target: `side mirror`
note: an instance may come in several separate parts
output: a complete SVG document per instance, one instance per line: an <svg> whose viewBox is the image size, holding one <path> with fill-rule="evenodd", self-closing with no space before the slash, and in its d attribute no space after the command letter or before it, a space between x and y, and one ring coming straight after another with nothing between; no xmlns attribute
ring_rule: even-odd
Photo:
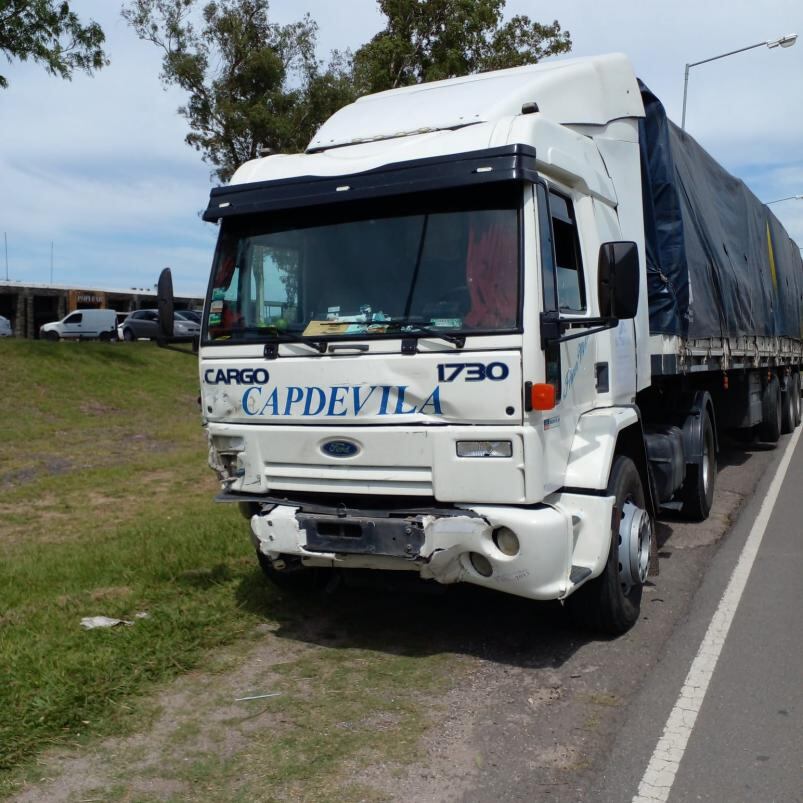
<svg viewBox="0 0 803 803"><path fill-rule="evenodd" d="M622 241L603 243L600 247L598 265L598 297L601 316L623 320L634 318L637 312L639 296L639 263L637 246L635 242Z"/></svg>
<svg viewBox="0 0 803 803"><path fill-rule="evenodd" d="M174 330L174 309L172 277L170 268L164 268L159 277L157 288L157 304L159 312L159 332L162 339L167 340L173 338Z"/></svg>

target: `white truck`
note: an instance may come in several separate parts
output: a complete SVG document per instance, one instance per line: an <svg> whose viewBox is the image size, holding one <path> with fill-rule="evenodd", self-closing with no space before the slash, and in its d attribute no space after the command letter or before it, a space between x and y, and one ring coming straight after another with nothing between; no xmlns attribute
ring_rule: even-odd
<svg viewBox="0 0 803 803"><path fill-rule="evenodd" d="M656 554L653 520L660 507L679 507L688 518L705 519L713 499L719 431L736 427L772 442L799 423L803 269L796 248L766 207L669 122L622 54L592 58L570 59L399 89L361 98L325 122L304 154L269 156L243 164L228 186L213 189L205 218L220 225L199 348L202 409L210 441L210 462L225 489L218 499L241 503L262 568L276 580L292 580L316 570L409 570L441 583L467 582L536 600L564 599L583 625L619 634L637 621L643 585ZM167 273L159 284L165 334L170 333L171 283Z"/></svg>

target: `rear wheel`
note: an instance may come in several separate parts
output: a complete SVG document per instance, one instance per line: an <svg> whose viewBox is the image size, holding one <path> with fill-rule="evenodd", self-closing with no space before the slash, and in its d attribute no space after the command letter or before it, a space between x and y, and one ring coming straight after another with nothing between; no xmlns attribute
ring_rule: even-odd
<svg viewBox="0 0 803 803"><path fill-rule="evenodd" d="M786 378L786 387L782 394L781 434L788 434L794 431L795 425L795 402L792 389L793 385L792 374Z"/></svg>
<svg viewBox="0 0 803 803"><path fill-rule="evenodd" d="M792 385L794 420L794 426L796 427L800 425L803 415L803 411L801 408L801 396L800 375L797 371L791 375Z"/></svg>
<svg viewBox="0 0 803 803"><path fill-rule="evenodd" d="M110 332L101 332L99 336L100 341L105 342L110 342L112 339L112 333Z"/></svg>
<svg viewBox="0 0 803 803"><path fill-rule="evenodd" d="M615 457L606 493L616 498L612 515L610 545L606 564L601 575L588 582L567 599L567 606L573 618L582 626L611 635L619 635L627 631L638 619L643 586L648 573L653 533L652 521L646 508L643 484L635 465L630 458L620 455Z"/></svg>
<svg viewBox="0 0 803 803"><path fill-rule="evenodd" d="M781 432L782 406L779 382L777 376L773 375L765 387L762 396L762 421L758 428L758 437L760 441L775 443L779 440Z"/></svg>
<svg viewBox="0 0 803 803"><path fill-rule="evenodd" d="M717 467L717 463L713 425L707 409L703 414L700 449L701 456L698 463L687 465L687 473L681 493L682 507L681 513L693 521L703 521L708 517L713 503Z"/></svg>

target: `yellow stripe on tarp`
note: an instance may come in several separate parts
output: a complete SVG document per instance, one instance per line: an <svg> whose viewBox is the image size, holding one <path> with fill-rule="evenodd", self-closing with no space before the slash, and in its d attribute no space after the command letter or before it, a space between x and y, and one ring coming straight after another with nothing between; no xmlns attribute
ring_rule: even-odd
<svg viewBox="0 0 803 803"><path fill-rule="evenodd" d="M778 289L776 268L769 225L768 222L766 228L768 251L770 268L773 286L776 293Z"/></svg>

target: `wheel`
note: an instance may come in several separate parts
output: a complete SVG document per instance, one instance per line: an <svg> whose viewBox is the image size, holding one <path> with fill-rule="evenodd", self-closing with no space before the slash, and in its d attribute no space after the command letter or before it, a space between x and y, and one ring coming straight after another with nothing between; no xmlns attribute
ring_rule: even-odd
<svg viewBox="0 0 803 803"><path fill-rule="evenodd" d="M273 584L282 590L293 592L311 592L324 589L333 577L334 570L322 567L304 567L298 558L287 556L282 562L286 567L278 570L273 561L257 549L256 555L261 569L266 578Z"/></svg>
<svg viewBox="0 0 803 803"><path fill-rule="evenodd" d="M567 606L574 620L582 626L611 635L620 635L632 627L638 619L643 586L648 573L653 533L652 521L646 508L644 488L636 466L630 458L620 455L615 457L608 484L607 493L616 498L612 515L610 546L606 564L601 575L589 581L567 599Z"/></svg>
<svg viewBox="0 0 803 803"><path fill-rule="evenodd" d="M777 376L773 375L765 387L762 396L762 421L758 428L758 440L770 443L775 443L779 440L781 432L781 419L782 415L780 387Z"/></svg>
<svg viewBox="0 0 803 803"><path fill-rule="evenodd" d="M795 420L795 400L793 394L793 382L792 375L789 375L786 380L786 388L782 393L781 434L788 434L793 432L796 425Z"/></svg>
<svg viewBox="0 0 803 803"><path fill-rule="evenodd" d="M800 375L798 372L794 372L791 376L792 382L793 405L794 413L794 426L796 427L800 425L803 417L803 411L801 408L801 394Z"/></svg>
<svg viewBox="0 0 803 803"><path fill-rule="evenodd" d="M703 414L701 434L701 454L700 461L696 464L687 464L686 479L681 490L682 514L693 521L702 521L708 518L713 502L717 468L717 463L713 424L707 409Z"/></svg>
<svg viewBox="0 0 803 803"><path fill-rule="evenodd" d="M99 340L102 342L110 342L112 339L112 333L110 332L101 332L99 336Z"/></svg>
<svg viewBox="0 0 803 803"><path fill-rule="evenodd" d="M123 337L126 342L130 342L134 340L134 336L132 330L129 328L125 328L123 331Z"/></svg>
<svg viewBox="0 0 803 803"><path fill-rule="evenodd" d="M45 333L45 339L49 341L57 341L61 339L58 333L54 331L49 331Z"/></svg>

